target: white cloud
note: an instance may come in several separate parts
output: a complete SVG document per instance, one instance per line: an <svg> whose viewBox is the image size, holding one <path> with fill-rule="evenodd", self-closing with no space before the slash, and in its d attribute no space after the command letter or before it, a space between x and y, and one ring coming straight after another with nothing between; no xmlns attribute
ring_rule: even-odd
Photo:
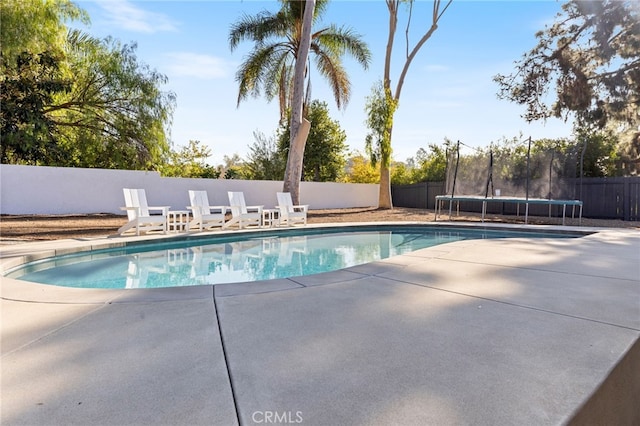
<svg viewBox="0 0 640 426"><path fill-rule="evenodd" d="M126 30L148 34L165 31L177 31L177 24L166 15L145 10L138 7L127 0L100 0L96 3L106 12L106 17L110 24Z"/></svg>
<svg viewBox="0 0 640 426"><path fill-rule="evenodd" d="M191 77L208 80L224 78L230 75L230 70L234 69L235 65L221 58L209 55L186 52L176 52L167 54L171 62L167 66L170 75L179 77Z"/></svg>

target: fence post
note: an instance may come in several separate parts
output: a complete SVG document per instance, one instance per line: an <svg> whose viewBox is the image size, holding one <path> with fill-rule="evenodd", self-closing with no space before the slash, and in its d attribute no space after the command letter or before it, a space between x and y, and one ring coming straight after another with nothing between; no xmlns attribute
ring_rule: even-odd
<svg viewBox="0 0 640 426"><path fill-rule="evenodd" d="M624 216L623 220L625 221L629 221L630 219L630 180L626 179L624 180L623 181L623 200Z"/></svg>

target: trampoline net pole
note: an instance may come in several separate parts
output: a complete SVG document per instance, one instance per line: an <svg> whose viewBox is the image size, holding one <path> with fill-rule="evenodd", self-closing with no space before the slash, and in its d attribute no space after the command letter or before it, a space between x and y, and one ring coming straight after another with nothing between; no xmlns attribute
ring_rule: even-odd
<svg viewBox="0 0 640 426"><path fill-rule="evenodd" d="M525 198L527 201L529 198L529 194L530 172L530 165L531 143L531 135L528 140L528 146L526 162L527 166L526 177ZM528 203L527 206L528 208Z"/></svg>
<svg viewBox="0 0 640 426"><path fill-rule="evenodd" d="M583 169L584 163L584 157L586 152L587 146L587 141L586 136L583 140L583 145L580 160L580 183L579 196L579 200L582 201L583 199L583 179L584 173Z"/></svg>
<svg viewBox="0 0 640 426"><path fill-rule="evenodd" d="M551 150L551 157L549 162L548 177L548 186L547 199L550 200L552 199L552 173L555 150ZM551 203L549 203L548 208L548 217L551 218L552 214L552 207Z"/></svg>
<svg viewBox="0 0 640 426"><path fill-rule="evenodd" d="M489 193L489 187L491 184L491 193L493 198L494 189L493 186L493 150L491 146L489 153L489 165L487 181L485 189L485 198L487 198Z"/></svg>
<svg viewBox="0 0 640 426"><path fill-rule="evenodd" d="M451 197L453 198L455 191L456 182L458 170L460 155L460 141L457 141L456 152L456 163L454 171L453 183L452 186ZM452 199L450 200L449 201L449 218L451 218L452 210L452 205L453 199Z"/></svg>
<svg viewBox="0 0 640 426"><path fill-rule="evenodd" d="M453 180L451 194L452 198L455 194L455 189L456 183L459 164L460 154L460 143L458 140L456 148L456 164L455 164Z"/></svg>

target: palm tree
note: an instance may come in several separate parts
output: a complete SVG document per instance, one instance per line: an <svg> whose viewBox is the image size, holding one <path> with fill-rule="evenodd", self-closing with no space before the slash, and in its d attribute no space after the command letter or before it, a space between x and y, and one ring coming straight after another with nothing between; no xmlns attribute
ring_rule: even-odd
<svg viewBox="0 0 640 426"><path fill-rule="evenodd" d="M332 89L336 103L339 109L347 105L350 97L350 83L341 59L347 52L367 70L370 60L370 53L365 43L350 29L333 25L314 32L310 29L326 8L328 0L281 0L282 6L277 14L265 11L255 16L246 15L237 23L233 25L229 37L230 47L232 52L242 40L254 41L254 49L241 65L236 75L239 86L238 104L250 95L258 97L262 90L269 101L278 96L281 122L287 117L287 111L291 109L291 132L289 156L284 178L283 191L290 192L294 203L299 204L299 184L301 179L304 148L310 124L304 117L310 96L310 75L307 63L309 52L313 57L320 75L326 78ZM307 89L303 88L305 75L307 79Z"/></svg>
<svg viewBox="0 0 640 426"><path fill-rule="evenodd" d="M239 83L238 105L249 96L257 97L263 93L269 102L278 96L281 120L285 119L292 100L293 90L294 66L299 53L303 26L303 15L306 2L298 0L281 0L282 8L276 13L264 11L254 16L244 15L239 22L232 25L229 37L230 48L233 52L241 42L246 40L253 41L254 48L241 65L236 74L236 79ZM344 108L349 100L351 92L349 79L342 63L342 57L348 53L367 70L370 60L370 51L359 35L348 28L332 25L311 33L310 52L315 61L317 70L330 84L338 108ZM313 22L317 21L325 10L329 0L316 0ZM310 77L308 66L306 70L307 84L305 99L310 99Z"/></svg>

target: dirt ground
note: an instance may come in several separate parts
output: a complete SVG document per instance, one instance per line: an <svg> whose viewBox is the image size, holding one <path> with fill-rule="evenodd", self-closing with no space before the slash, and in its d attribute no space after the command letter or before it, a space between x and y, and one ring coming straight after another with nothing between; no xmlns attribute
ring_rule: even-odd
<svg viewBox="0 0 640 426"><path fill-rule="evenodd" d="M0 215L0 244L12 244L27 241L39 241L72 238L83 238L114 235L119 227L126 223L126 216L107 214L90 214L86 215ZM433 210L396 207L391 210L368 208L314 210L308 211L308 223L353 222L406 221L420 221L428 222L433 221L435 215ZM618 220L606 220L582 219L582 226L632 228L640 229L640 222L626 222ZM524 217L487 215L486 222L515 223L524 223ZM529 217L529 224L561 224L561 218ZM452 217L452 221L481 221L480 214L462 213ZM578 226L578 220L568 218L566 224L572 226ZM438 220L447 220L449 215L441 215Z"/></svg>

